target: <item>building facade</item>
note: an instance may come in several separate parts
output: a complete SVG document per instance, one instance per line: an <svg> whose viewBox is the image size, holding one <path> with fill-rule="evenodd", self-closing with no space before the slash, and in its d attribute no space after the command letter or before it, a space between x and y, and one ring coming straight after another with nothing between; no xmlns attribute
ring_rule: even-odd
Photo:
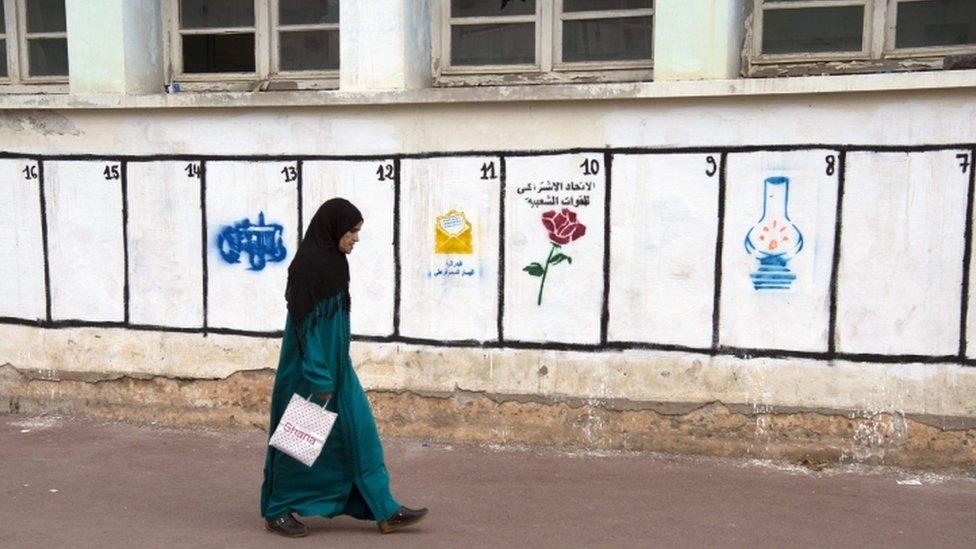
<svg viewBox="0 0 976 549"><path fill-rule="evenodd" d="M351 199L365 214L362 240L351 259L355 363L385 434L473 441L709 453L822 461L850 460L913 465L970 465L976 461L976 303L972 257L976 67L976 5L957 0L657 0L368 0L340 1L111 0L50 2L3 0L5 71L0 79L0 230L0 394L8 411L72 413L174 423L264 425L283 320L285 273L305 224L322 201L336 195Z"/></svg>

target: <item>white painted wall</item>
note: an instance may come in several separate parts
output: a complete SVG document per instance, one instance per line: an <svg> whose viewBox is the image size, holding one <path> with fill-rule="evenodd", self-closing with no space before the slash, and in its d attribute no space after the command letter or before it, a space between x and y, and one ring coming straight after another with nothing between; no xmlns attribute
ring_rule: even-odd
<svg viewBox="0 0 976 549"><path fill-rule="evenodd" d="M620 155L614 157L611 219L631 221L614 224L611 242L611 270L609 337L611 341L652 343L706 348L712 344L712 324L715 253L719 199L719 154L652 155Z"/></svg>
<svg viewBox="0 0 976 549"><path fill-rule="evenodd" d="M0 195L0 210L7 213L0 217L0 234L4 234L7 245L0 247L0 298L0 317L32 320L46 318L46 297L44 275L44 257L42 231L40 181L38 177L38 163L33 160L0 160L0 185L4 190Z"/></svg>
<svg viewBox="0 0 976 549"><path fill-rule="evenodd" d="M298 180L295 162L216 161L207 163L205 173L207 198L206 202L208 259L207 322L208 327L264 332L281 331L286 316L285 293L288 258L292 257L298 245ZM241 253L236 263L229 262L218 252L219 236L223 230L245 220L256 226L263 212L265 225L277 224L281 226L286 255L276 261L266 254L263 268L251 263L251 253Z"/></svg>
<svg viewBox="0 0 976 549"><path fill-rule="evenodd" d="M839 169L829 167L825 158L832 157L836 163L837 151L811 150L807 151L742 153L728 155L722 269L721 317L719 340L723 346L825 352L828 348L829 296ZM756 290L751 275L758 271L759 263L756 257L747 253L744 242L747 231L756 226L758 238L772 234L771 238L788 235L790 230L784 231L783 221L792 221L804 239L802 249L787 264L795 278L789 290ZM764 180L770 177L785 177L789 179L788 220L782 218L776 227L769 222L759 224L763 213ZM792 251L793 241L786 241L778 248Z"/></svg>
<svg viewBox="0 0 976 549"><path fill-rule="evenodd" d="M604 208L606 166L602 154L566 154L562 155L508 158L506 163L505 266L504 339L514 341L595 344L600 342L604 275ZM585 227L585 235L572 242L555 248L541 219L548 212L561 214L567 211L574 213L578 223ZM540 276L532 276L524 270L534 263L545 266L553 250L572 259L549 266L544 285ZM585 175L581 166L584 161L594 163L589 175ZM583 190L568 190L569 184L578 184ZM546 190L554 184L563 184L563 189Z"/></svg>
<svg viewBox="0 0 976 549"><path fill-rule="evenodd" d="M499 224L500 220L500 163L498 157L461 157L459 158L407 159L402 162L401 177L401 320L400 331L403 336L445 341L452 340L497 341ZM436 248L435 226L437 218L452 211L462 212L470 225L471 253L450 253ZM495 178L481 179L492 174L481 170L494 164ZM445 245L452 245L445 236ZM465 238L464 233L454 238Z"/></svg>
<svg viewBox="0 0 976 549"><path fill-rule="evenodd" d="M395 272L390 267L394 262L394 220L393 209L395 189L393 180L384 176L393 171L393 162L389 159L373 161L309 161L303 163L303 220L306 227L321 204L331 198L341 197L350 201L360 209L364 219L360 242L356 245L355 252L349 259L351 280L350 297L354 305L351 312L351 328L353 333L371 336L391 336L394 330L394 302ZM376 172L381 168L385 179L381 182Z"/></svg>
<svg viewBox="0 0 976 549"><path fill-rule="evenodd" d="M44 180L47 211L51 309L51 319L99 322L120 322L124 320L124 288L125 274L121 166L120 162L74 161L55 161L44 164ZM29 258L36 252L25 251Z"/></svg>
<svg viewBox="0 0 976 549"><path fill-rule="evenodd" d="M199 162L131 162L127 164L128 238L130 293L130 321L136 324L185 328L201 328L204 324L203 304L202 217L200 189Z"/></svg>
<svg viewBox="0 0 976 549"><path fill-rule="evenodd" d="M969 177L961 171L956 155L970 152L961 150L918 153L850 154L848 161L838 292L839 348L847 352L950 355L959 351L959 315L960 308L967 196Z"/></svg>
<svg viewBox="0 0 976 549"><path fill-rule="evenodd" d="M703 349L711 347L719 193L708 157L720 158L718 147L804 144L925 145L976 142L976 109L967 90L712 99L633 100L215 110L70 110L4 114L3 149L25 154L166 155L376 155L359 161L307 160L302 165L302 213L306 222L325 198L341 194L360 206L366 220L360 245L352 257L355 334L385 337L394 334L394 185L376 174L392 154L488 151L451 158L405 158L400 163L400 336L434 341L497 339L497 274L504 277L503 340L544 345L599 344L603 311L605 161L603 153L531 154L552 149L619 147L698 147L694 153L615 154L612 171L608 340ZM707 352L607 351L583 352L452 349L431 345L454 365L470 355L471 366L445 372L445 363L406 364L390 358L402 347L369 343L357 347L372 387L439 389L456 385L479 390L629 398L730 399L816 406L846 403L972 413L970 402L939 403L937 396L972 370L955 364L887 364L846 360L842 371L825 360L707 358ZM848 153L837 299L837 350L843 353L953 355L958 351L967 184L957 155L966 151L953 147L944 152ZM757 351L823 352L827 347L826 324L839 173L827 175L828 148L805 151L729 152L726 167L719 344ZM44 163L53 318L121 322L124 273L120 184L103 178L107 161L48 161ZM190 229L200 211L198 184L183 172L184 162L128 163L130 321L195 327L202 281L201 231ZM265 332L282 329L286 259L257 271L220 261L213 242L221 226L265 212L267 222L282 223L291 259L298 232L298 181L285 182L281 170L295 164L294 160L207 161L208 324L212 327ZM791 217L808 241L794 261L797 279L791 291L769 296L753 290L748 275L756 261L745 253L741 239L758 218L763 178L777 173L791 178ZM163 365L157 348L140 352L130 368L205 377L273 363L273 351L260 363L216 360L207 337L112 330L97 333L116 339L92 345L90 357L58 364L102 371L129 368L117 350L164 340L191 359ZM28 236L18 237L14 274L26 280L3 288L18 295L3 316L42 315L43 264L38 259L38 188L18 181L25 159L1 165L4 210L17 212ZM592 182L589 207L573 205L588 233L562 248L574 261L551 266L542 308L536 304L539 279L522 271L532 261L543 261L551 246L540 217L549 207L527 202L545 182ZM486 273L473 284L434 285L421 275L438 260L431 244L434 217L453 207L463 209L476 228L476 254ZM5 331L4 358L68 332L23 327ZM504 217L500 210L502 181L480 180L484 163L505 156ZM662 377L672 361L688 373L680 379ZM600 173L584 176L582 160L598 160ZM560 367L560 375L540 380L539 366ZM865 392L879 382L887 388L882 396ZM503 250L506 269L492 273ZM909 398L906 387L926 393Z"/></svg>

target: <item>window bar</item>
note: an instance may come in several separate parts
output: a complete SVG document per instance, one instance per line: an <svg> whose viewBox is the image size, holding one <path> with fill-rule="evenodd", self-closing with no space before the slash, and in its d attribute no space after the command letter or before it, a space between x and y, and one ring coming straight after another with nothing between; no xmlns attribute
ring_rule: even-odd
<svg viewBox="0 0 976 549"><path fill-rule="evenodd" d="M6 25L12 23L12 14L7 8L7 4L4 0L0 0L0 8L4 15L4 25L0 25L0 41L2 41L2 48L4 55L4 64L0 69L4 72L0 76L0 82L6 83L11 81L14 73L11 69L10 65L11 55Z"/></svg>
<svg viewBox="0 0 976 549"><path fill-rule="evenodd" d="M281 34L289 32L332 31L340 31L340 23L278 24L278 13L274 15L274 27L272 31L272 72L277 75L284 75L294 78L327 77L338 78L338 69L285 70L281 68Z"/></svg>
<svg viewBox="0 0 976 549"><path fill-rule="evenodd" d="M180 0L171 0L167 3L169 10L171 39L166 48L172 68L170 80L197 86L223 83L255 81L267 73L267 55L262 45L263 33L259 31L263 22L267 22L265 9L268 3L255 1L254 26L184 28L180 16ZM254 71L246 72L187 72L184 63L183 37L205 35L230 35L233 34L254 34Z"/></svg>
<svg viewBox="0 0 976 549"><path fill-rule="evenodd" d="M27 0L17 0L17 28L19 34L17 46L19 50L18 60L20 64L21 79L28 82L49 83L62 83L67 82L67 75L43 75L35 76L30 74L29 44L31 39L67 39L67 31L51 32L27 32Z"/></svg>
<svg viewBox="0 0 976 549"><path fill-rule="evenodd" d="M875 0L801 0L786 2L770 2L766 0L756 0L753 24L753 49L755 53L751 62L762 63L808 62L872 58L876 48L873 30L876 17ZM833 8L836 7L861 7L863 11L863 21L861 35L861 43L862 47L860 51L814 52L802 52L775 54L765 53L763 49L763 34L764 14L769 11L814 9L819 8Z"/></svg>
<svg viewBox="0 0 976 549"><path fill-rule="evenodd" d="M651 17L653 26L653 18L655 11L654 7L646 8L606 10L572 11L568 12L564 10L562 0L560 0L558 7L560 11L558 25L553 38L553 52L554 70L577 70L624 69L629 68L633 69L652 68L653 59L606 61L585 61L569 62L563 61L563 24L567 21L595 20L604 19L621 19L643 17Z"/></svg>
<svg viewBox="0 0 976 549"><path fill-rule="evenodd" d="M543 8L547 2L540 0L536 1L536 10L535 14L455 17L451 15L450 0L446 0L441 3L442 9L442 37L441 52L445 74L505 74L534 72L543 69L545 49L542 44L543 35L542 31L546 19ZM521 24L534 23L535 59L535 64L470 65L453 65L451 61L452 57L452 29L456 26L491 24Z"/></svg>

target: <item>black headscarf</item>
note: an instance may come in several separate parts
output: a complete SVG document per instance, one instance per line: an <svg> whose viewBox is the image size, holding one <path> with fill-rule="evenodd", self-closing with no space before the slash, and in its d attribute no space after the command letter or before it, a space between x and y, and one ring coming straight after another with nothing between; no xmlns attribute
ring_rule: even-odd
<svg viewBox="0 0 976 549"><path fill-rule="evenodd" d="M287 308L295 328L301 325L307 315L312 312L321 300L342 293L344 306L348 311L350 304L348 285L350 277L346 254L339 249L338 244L343 235L363 220L361 212L350 202L341 198L333 198L322 204L310 222L296 254L289 266L286 292Z"/></svg>

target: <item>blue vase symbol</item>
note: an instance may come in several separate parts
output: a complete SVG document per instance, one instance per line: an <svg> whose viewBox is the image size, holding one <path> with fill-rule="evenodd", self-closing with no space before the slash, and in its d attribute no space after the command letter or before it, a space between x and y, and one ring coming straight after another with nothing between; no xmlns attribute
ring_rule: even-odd
<svg viewBox="0 0 976 549"><path fill-rule="evenodd" d="M763 214L760 220L749 229L745 237L744 244L747 253L756 258L759 264L758 269L749 274L755 290L789 290L796 276L789 268L788 262L803 249L804 242L802 233L790 219L788 214L789 186L790 182L787 177L778 176L765 179Z"/></svg>

